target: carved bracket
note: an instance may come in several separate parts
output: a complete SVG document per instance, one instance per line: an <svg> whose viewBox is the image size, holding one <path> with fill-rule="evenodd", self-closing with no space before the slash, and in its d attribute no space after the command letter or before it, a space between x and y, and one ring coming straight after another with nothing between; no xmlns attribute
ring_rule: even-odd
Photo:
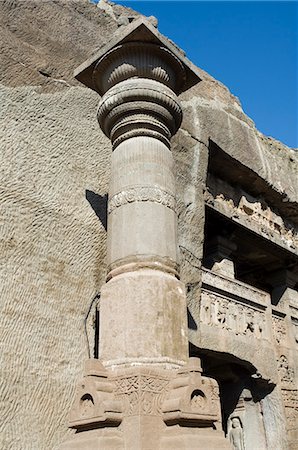
<svg viewBox="0 0 298 450"><path fill-rule="evenodd" d="M162 406L163 416L164 421L168 424L179 423L183 423L194 424L199 427L202 426L210 426L217 429L220 423L220 414L219 391L217 383L214 379L208 378L201 375L202 371L199 358L190 358L189 363L182 369L178 371L177 376L171 381L169 393Z"/></svg>
<svg viewBox="0 0 298 450"><path fill-rule="evenodd" d="M101 423L110 426L116 426L120 424L122 420L122 406L121 401L115 399L113 394L114 388L114 383L110 380L106 370L99 360L94 359L86 360L85 367L85 374L82 381L78 384L75 400L70 414L69 423L69 428L74 428L78 430L89 429Z"/></svg>

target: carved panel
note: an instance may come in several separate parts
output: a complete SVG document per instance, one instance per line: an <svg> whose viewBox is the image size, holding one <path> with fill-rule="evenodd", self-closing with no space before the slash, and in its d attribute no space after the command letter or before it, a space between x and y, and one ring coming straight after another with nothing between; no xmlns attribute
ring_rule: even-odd
<svg viewBox="0 0 298 450"><path fill-rule="evenodd" d="M110 213L117 208L126 204L136 202L151 202L160 204L169 208L175 211L176 209L176 201L175 196L171 193L156 187L142 186L144 187L133 187L115 194L109 201L108 206L108 212Z"/></svg>
<svg viewBox="0 0 298 450"><path fill-rule="evenodd" d="M272 316L272 320L273 334L278 345L282 345L286 343L287 335L287 331L285 323L283 318L275 316Z"/></svg>
<svg viewBox="0 0 298 450"><path fill-rule="evenodd" d="M161 406L169 384L169 380L163 377L156 375L148 375L140 373L135 375L119 377L115 379L115 398L122 400L127 414L130 415L142 414L153 415L161 413Z"/></svg>
<svg viewBox="0 0 298 450"><path fill-rule="evenodd" d="M296 389L283 389L282 392L282 396L285 408L286 417L288 425L288 428L293 428L297 427L298 413L298 390Z"/></svg>
<svg viewBox="0 0 298 450"><path fill-rule="evenodd" d="M201 306L201 321L207 325L213 326L217 326L223 329L233 332L238 335L250 336L259 339L266 339L268 334L267 333L266 321L264 312L256 309L248 305L225 298L206 291L202 289Z"/></svg>
<svg viewBox="0 0 298 450"><path fill-rule="evenodd" d="M294 370L289 364L288 359L285 355L281 355L279 359L277 361L279 375L282 383L284 385L290 384L294 382Z"/></svg>

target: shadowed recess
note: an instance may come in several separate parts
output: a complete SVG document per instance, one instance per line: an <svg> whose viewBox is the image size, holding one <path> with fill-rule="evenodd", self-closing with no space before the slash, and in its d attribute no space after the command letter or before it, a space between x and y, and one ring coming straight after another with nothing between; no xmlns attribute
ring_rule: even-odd
<svg viewBox="0 0 298 450"><path fill-rule="evenodd" d="M104 228L107 232L107 212L108 194L103 195L97 194L92 191L88 190L86 190L86 198L96 215L98 217Z"/></svg>

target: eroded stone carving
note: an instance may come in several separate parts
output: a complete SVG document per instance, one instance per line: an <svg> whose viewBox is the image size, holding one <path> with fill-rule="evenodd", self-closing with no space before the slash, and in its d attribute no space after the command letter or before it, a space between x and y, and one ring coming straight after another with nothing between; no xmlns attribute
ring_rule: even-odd
<svg viewBox="0 0 298 450"><path fill-rule="evenodd" d="M167 424L176 423L184 423L190 422L198 426L203 423L207 425L220 429L220 408L218 384L214 379L201 376L202 371L199 358L190 358L189 363L183 368L179 370L176 376L170 383L168 393L162 407L164 420Z"/></svg>
<svg viewBox="0 0 298 450"><path fill-rule="evenodd" d="M277 362L278 364L278 370L280 377L282 383L287 383L285 384L292 383L294 380L294 370L289 364L288 359L285 355L281 355Z"/></svg>
<svg viewBox="0 0 298 450"><path fill-rule="evenodd" d="M203 286L206 289L204 290L213 291L213 288L219 289L223 291L228 297L232 294L240 299L242 298L251 301L264 307L271 301L267 293L242 282L238 280L232 280L223 275L213 271L203 268L202 273L202 278Z"/></svg>
<svg viewBox="0 0 298 450"><path fill-rule="evenodd" d="M139 202L151 202L160 204L169 208L176 212L176 200L175 195L159 188L147 186L141 186L137 187L133 187L126 190L118 193L113 196L109 201L108 206L108 212L110 213L117 208L128 203Z"/></svg>
<svg viewBox="0 0 298 450"><path fill-rule="evenodd" d="M209 174L208 179L208 191L205 195L205 201L210 205L214 204L216 208L223 211L226 210L232 211L232 216L241 218L250 223L255 227L258 232L262 231L262 234L271 236L278 235L281 240L285 243L287 247L297 248L298 238L297 232L295 232L295 227L288 223L285 223L281 216L274 211L262 198L256 198L241 189L236 189L228 184L226 181Z"/></svg>
<svg viewBox="0 0 298 450"><path fill-rule="evenodd" d="M256 309L247 305L241 304L230 299L218 296L212 293L202 290L201 303L201 321L207 325L217 326L240 335L250 336L259 339L267 339L267 327L264 312Z"/></svg>
<svg viewBox="0 0 298 450"><path fill-rule="evenodd" d="M231 420L231 428L229 434L229 439L232 445L233 449L234 450L245 450L244 443L244 438L243 429L241 421L239 417L232 417Z"/></svg>
<svg viewBox="0 0 298 450"><path fill-rule="evenodd" d="M288 428L293 428L297 427L298 413L298 390L296 389L282 389L282 396L285 408L285 410L287 421Z"/></svg>
<svg viewBox="0 0 298 450"><path fill-rule="evenodd" d="M283 319L279 317L275 316L272 316L272 321L273 333L276 341L279 345L284 343L286 341L287 333L286 327Z"/></svg>
<svg viewBox="0 0 298 450"><path fill-rule="evenodd" d="M105 369L99 360L94 359L86 360L85 367L85 375L81 382L78 384L76 397L70 414L69 423L69 427L77 429L85 429L96 424L103 423L110 425L120 425L122 418L122 412L123 408L120 400L116 399L113 394L114 387L113 382Z"/></svg>
<svg viewBox="0 0 298 450"><path fill-rule="evenodd" d="M169 379L165 375L164 371L153 373L148 373L149 370L135 369L133 374L115 378L115 398L121 400L125 410L126 415L137 415L139 414L154 415L161 413L161 406L169 383Z"/></svg>
<svg viewBox="0 0 298 450"><path fill-rule="evenodd" d="M292 318L292 325L294 337L296 343L298 344L298 323L297 319L293 320Z"/></svg>

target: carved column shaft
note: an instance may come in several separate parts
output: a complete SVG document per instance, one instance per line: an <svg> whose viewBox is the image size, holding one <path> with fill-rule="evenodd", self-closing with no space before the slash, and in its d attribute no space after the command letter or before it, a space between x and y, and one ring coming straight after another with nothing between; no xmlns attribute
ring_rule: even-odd
<svg viewBox="0 0 298 450"><path fill-rule="evenodd" d="M128 365L142 362L173 367L183 365L188 357L185 295L183 285L178 281L176 197L173 158L170 149L170 139L180 126L182 118L182 111L173 89L179 90L184 74L183 66L170 51L157 44L128 43L116 47L98 62L93 74L94 81L99 91L104 93L98 108L98 120L103 131L111 139L113 146L111 178L109 193L108 214L108 270L107 283L102 289L101 317L100 356L107 366Z"/></svg>

